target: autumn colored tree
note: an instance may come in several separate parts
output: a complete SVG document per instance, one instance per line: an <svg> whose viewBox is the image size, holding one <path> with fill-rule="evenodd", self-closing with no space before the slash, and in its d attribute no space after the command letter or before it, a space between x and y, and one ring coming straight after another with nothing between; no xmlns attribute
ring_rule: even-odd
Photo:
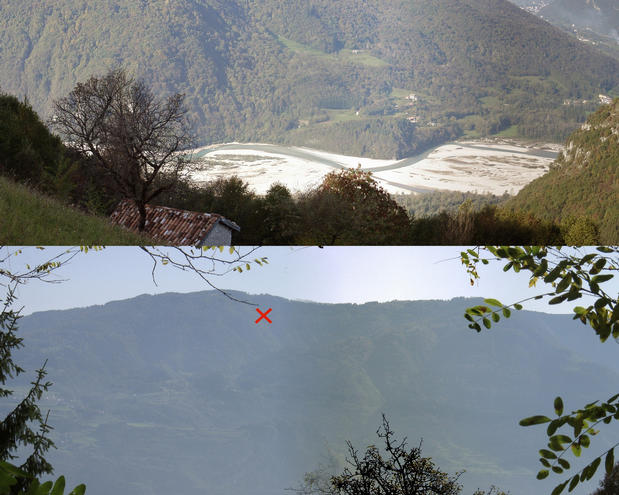
<svg viewBox="0 0 619 495"><path fill-rule="evenodd" d="M300 240L304 243L333 244L349 244L390 245L409 244L411 239L411 222L406 210L401 206L376 182L371 173L357 168L328 173L319 187L301 199L301 209L305 211L304 230Z"/></svg>
<svg viewBox="0 0 619 495"><path fill-rule="evenodd" d="M405 438L398 443L394 438L394 433L391 429L388 421L383 414L382 424L376 434L384 443L385 454L381 454L380 450L374 445L369 446L362 457L349 441L348 443L349 465L341 475L330 478L334 494L347 495L412 495L416 494L437 495L458 495L462 487L456 483L460 474L451 477L436 468L430 458L421 457L421 445L408 450Z"/></svg>

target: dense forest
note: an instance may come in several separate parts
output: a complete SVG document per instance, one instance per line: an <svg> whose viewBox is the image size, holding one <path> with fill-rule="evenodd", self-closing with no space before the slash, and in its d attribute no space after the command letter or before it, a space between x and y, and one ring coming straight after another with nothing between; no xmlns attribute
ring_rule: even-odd
<svg viewBox="0 0 619 495"><path fill-rule="evenodd" d="M575 131L568 139L565 153L561 154L549 172L523 188L515 198L505 204L510 211L527 211L545 220L560 222L572 222L577 217L588 217L599 226L599 241L603 244L616 244L619 238L619 205L617 201L619 193L619 99L615 99L612 104L600 107L579 130Z"/></svg>
<svg viewBox="0 0 619 495"><path fill-rule="evenodd" d="M87 495L166 493L202 493L205 486L214 495L272 495L298 485L304 474L322 464L334 474L344 469L347 439L361 449L378 442L375 432L382 411L414 447L423 436L423 449L445 471L452 473L465 469L463 495L473 495L475 489L493 483L515 494L550 493L555 480L535 480L541 430L532 435L518 425L519 415L534 412L549 401L549 383L568 394L572 405L608 395L608 387L619 380L618 362L570 316L520 311L481 338L466 328L463 311L480 300L425 301L354 304L321 304L233 292L233 296L271 310L272 324L254 324L257 314L253 306L236 303L213 291L188 294L141 295L137 298L74 310L42 312L23 318L19 329L27 344L20 364L30 370L49 357L50 397L40 406L52 408L51 420L59 448L50 452L49 461L71 481L87 483ZM400 274L410 284L421 283L414 272ZM104 264L95 253L91 264ZM465 272L454 259L452 268Z"/></svg>
<svg viewBox="0 0 619 495"><path fill-rule="evenodd" d="M510 244L576 244L613 243L618 239L616 198L617 194L617 99L612 106L604 106L590 118L584 129L575 133L568 143L567 155L559 157L550 173L524 188L516 198L505 202L506 197L445 192L422 195L388 195L369 173L353 168L329 173L318 186L294 195L282 184L273 184L264 196L257 195L245 182L234 176L200 185L182 179L156 198L153 203L194 211L219 213L241 225L241 232L232 239L235 244L292 244L347 245L372 244L384 245L505 243ZM9 95L0 95L0 174L13 183L24 184L69 206L99 217L108 217L123 196L108 173L96 165L88 155L82 155L64 145L59 138L50 132L29 104ZM76 244L76 240L69 235L56 238L57 243ZM41 215L32 211L30 221L37 223Z"/></svg>
<svg viewBox="0 0 619 495"><path fill-rule="evenodd" d="M598 93L619 96L619 63L504 0L414 0L387 2L377 0L301 1L194 0L137 2L126 0L89 1L44 0L33 10L20 1L2 0L0 4L0 88L28 100L44 118L50 117L52 101L67 94L75 84L120 64L152 86L156 94L185 93L197 132L196 145L228 141L268 141L294 144L317 145L329 150L384 158L401 157L463 134L472 137L505 131L535 139L563 140L594 108Z"/></svg>

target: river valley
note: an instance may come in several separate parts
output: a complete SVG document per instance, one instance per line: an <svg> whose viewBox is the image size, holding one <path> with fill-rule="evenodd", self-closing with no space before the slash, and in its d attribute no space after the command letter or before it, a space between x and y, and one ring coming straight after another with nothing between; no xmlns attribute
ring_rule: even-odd
<svg viewBox="0 0 619 495"><path fill-rule="evenodd" d="M443 190L498 194L515 194L528 183L547 172L562 147L556 144L533 144L503 139L497 140L465 140L444 144L418 155L398 160L374 159L334 154L307 148L255 143L231 143L214 145L194 150L195 165L190 175L192 180L199 183L236 175L248 183L257 194L265 194L273 183L285 184L292 192L299 192L318 185L326 174L334 170L359 167L372 173L381 186L391 193L424 193L436 190Z"/></svg>

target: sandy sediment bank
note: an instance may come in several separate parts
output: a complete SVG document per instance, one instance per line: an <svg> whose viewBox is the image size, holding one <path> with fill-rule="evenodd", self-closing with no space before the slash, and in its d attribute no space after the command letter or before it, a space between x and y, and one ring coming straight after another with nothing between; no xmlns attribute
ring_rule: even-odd
<svg viewBox="0 0 619 495"><path fill-rule="evenodd" d="M193 150L202 154L196 169L191 174L191 179L197 182L206 182L221 177L238 176L249 184L259 194L265 194L273 183L285 184L292 192L304 191L319 184L328 172L344 168L378 169L374 173L374 177L388 192L397 193L428 188L440 190L501 194L505 193L514 194L531 181L547 172L554 157L563 147L550 143L522 143L511 140L490 139L486 140L466 140L439 146L420 159L384 160L342 155L306 148L274 145L227 143ZM389 170L379 170L385 167Z"/></svg>

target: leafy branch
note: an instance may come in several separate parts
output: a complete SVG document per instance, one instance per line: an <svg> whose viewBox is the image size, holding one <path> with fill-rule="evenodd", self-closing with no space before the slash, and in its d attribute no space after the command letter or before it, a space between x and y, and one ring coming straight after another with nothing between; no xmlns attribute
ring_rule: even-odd
<svg viewBox="0 0 619 495"><path fill-rule="evenodd" d="M530 426L549 423L546 432L548 439L548 449L541 449L539 461L545 469L541 469L537 475L537 479L545 479L552 472L561 474L566 470L570 469L570 464L563 456L570 452L576 457L580 457L582 449L590 447L590 437L600 433L594 428L601 423L608 424L614 419L619 421L619 394L617 394L598 406L598 401L588 404L582 409L575 411L568 415L563 415L563 402L560 396L554 400L554 407L557 418L553 420L546 416L541 415L531 416L520 421L520 426ZM569 483L569 493L581 482L591 479L597 471L603 457L605 456L605 468L607 475L612 472L614 465L614 449L619 446L619 442L612 447L598 456L574 475L555 487L551 495L559 495ZM573 429L573 439L564 434L557 434L558 429L567 424ZM555 452L559 452L558 456Z"/></svg>
<svg viewBox="0 0 619 495"><path fill-rule="evenodd" d="M3 460L0 464L0 495L10 495L13 487L21 480L27 479L31 481L29 487L24 493L24 495L63 495L65 487L65 480L64 476L60 476L55 482L49 481L41 484L37 479L13 465ZM84 495L87 487L83 484L80 484L71 491L68 495Z"/></svg>
<svg viewBox="0 0 619 495"><path fill-rule="evenodd" d="M594 298L593 305L573 307L573 319L589 325L603 343L611 336L619 343L619 301L603 285L614 278L614 272L619 271L619 247L597 247L592 253L578 248L565 249L535 246L485 246L461 252L460 260L465 265L472 286L479 277L478 264L488 265L491 261L507 263L502 267L505 272L526 270L530 272L529 288L535 287L539 281L550 286L552 290L506 305L495 299L484 299L485 304L467 308L464 315L471 329L481 332L483 326L489 329L503 317L508 318L512 315L510 308L521 310L524 302L548 298L548 305L554 305L576 300L586 295ZM591 441L590 437L600 433L594 428L601 423L608 424L614 420L619 420L619 393L607 401L599 404L595 401L568 415L563 415L564 406L561 397L555 398L554 407L557 418L553 420L543 415L531 416L520 421L520 426L531 426L547 423L548 448L539 450L540 462L545 469L541 469L536 476L540 480L549 476L551 472L561 474L570 469L570 463L564 457L570 450L575 457L580 457L583 448L589 448ZM554 488L552 495L558 495L569 485L570 492L581 482L592 478L605 455L605 464L607 475L613 470L615 448L619 443L597 457L574 475ZM572 437L556 431L566 425L573 429ZM492 258L481 257L482 250L491 253Z"/></svg>
<svg viewBox="0 0 619 495"><path fill-rule="evenodd" d="M480 305L466 309L465 318L470 322L469 328L481 331L481 323L489 330L493 322L498 323L502 316L506 318L511 316L510 307L520 311L523 302L551 297L547 304L552 305L575 300L587 295L595 297L595 303L587 307L578 306L573 309L574 318L591 325L603 343L611 336L619 340L619 305L616 297L613 297L602 288L602 284L614 278L613 272L619 270L616 257L619 253L618 247L598 247L595 252L580 256L578 249L573 248L577 255L564 253L560 248L551 248L535 246L514 247L508 246L488 246L483 248L495 256L492 261L507 261L503 268L505 272L512 270L517 273L523 270L531 272L529 287L534 287L540 280L551 286L555 290L530 297L516 303L506 305L495 299L484 299L485 304L499 308L494 310L484 305ZM491 260L480 256L482 247L461 252L461 260L467 270L472 285L479 277L477 267L480 262L486 266Z"/></svg>
<svg viewBox="0 0 619 495"><path fill-rule="evenodd" d="M215 246L196 248L173 247L169 248L149 247L139 247L154 261L151 273L153 281L156 285L155 273L158 266L170 266L183 271L190 271L195 274L209 286L234 301L254 306L256 304L236 298L228 292L216 286L208 277L221 276L235 271L241 273L245 270L250 270L253 264L260 266L268 263L268 257L251 257L260 248L256 247L247 248L244 252L240 247L231 246L227 248L220 246ZM228 256L222 256L227 249Z"/></svg>

